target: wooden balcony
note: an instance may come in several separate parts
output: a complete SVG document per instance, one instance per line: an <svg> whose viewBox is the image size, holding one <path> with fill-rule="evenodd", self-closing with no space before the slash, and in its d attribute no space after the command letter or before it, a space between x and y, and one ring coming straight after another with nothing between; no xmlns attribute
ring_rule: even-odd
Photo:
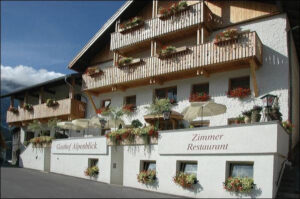
<svg viewBox="0 0 300 199"><path fill-rule="evenodd" d="M93 78L83 74L83 89L86 90L97 93L104 92L110 92L118 89L123 90L130 87L134 87L154 83L160 83L172 80L193 77L202 73L206 76L213 73L250 67L250 66L254 65L254 72L262 62L262 44L256 32L243 32L236 40L223 42L217 45L212 42L194 46L188 47L188 50L171 56L166 59L160 59L158 56L145 58L142 63L138 65L120 68L116 67L110 67L103 70L104 74L101 76Z"/></svg>
<svg viewBox="0 0 300 199"><path fill-rule="evenodd" d="M180 31L187 28L194 27L204 22L209 28L212 20L212 13L209 9L202 1L198 3L188 7L190 8L180 13L170 17L166 19L161 19L158 17L147 20L145 20L144 25L138 29L127 33L123 33L119 31L115 32L111 34L111 40L110 49L114 50L142 42L165 35L171 32ZM116 28L119 30L121 28Z"/></svg>
<svg viewBox="0 0 300 199"><path fill-rule="evenodd" d="M33 120L45 120L53 118L68 119L84 118L85 116L85 108L86 104L80 101L73 99L71 99L67 98L69 99L58 100L58 105L54 107L48 107L45 103L33 106L33 111L28 111L24 109L19 107L18 109L18 113L13 113L9 111L7 111L7 123L11 124L20 122L22 123L26 122L30 122Z"/></svg>

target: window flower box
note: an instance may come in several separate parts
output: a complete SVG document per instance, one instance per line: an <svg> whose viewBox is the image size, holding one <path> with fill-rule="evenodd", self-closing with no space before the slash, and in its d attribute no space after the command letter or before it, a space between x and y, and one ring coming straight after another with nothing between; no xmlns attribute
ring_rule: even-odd
<svg viewBox="0 0 300 199"><path fill-rule="evenodd" d="M125 57L121 58L118 62L118 66L121 67L130 66L138 64L142 62L142 59L138 58L135 58L135 59L131 57Z"/></svg>
<svg viewBox="0 0 300 199"><path fill-rule="evenodd" d="M153 184L156 180L156 171L154 170L145 170L147 171L142 171L137 175L137 179L139 183L146 184Z"/></svg>
<svg viewBox="0 0 300 199"><path fill-rule="evenodd" d="M197 178L195 174L190 174L182 172L178 172L173 178L173 181L177 184L184 188L188 188L189 189L193 188L193 185L197 184L198 182Z"/></svg>
<svg viewBox="0 0 300 199"><path fill-rule="evenodd" d="M135 17L121 24L120 25L119 32L124 34L125 33L135 30L143 26L144 24L144 20L140 17Z"/></svg>
<svg viewBox="0 0 300 199"><path fill-rule="evenodd" d="M234 89L227 92L227 96L230 97L235 98L239 98L241 99L247 97L251 94L251 90L248 88L243 88L239 87L239 88Z"/></svg>
<svg viewBox="0 0 300 199"><path fill-rule="evenodd" d="M188 1L182 1L178 2L170 4L170 6L166 7L160 7L159 10L159 18L162 20L164 20L169 18L174 15L176 15L180 13L189 9L190 8L187 2Z"/></svg>
<svg viewBox="0 0 300 199"><path fill-rule="evenodd" d="M122 107L122 112L123 110L124 114L131 114L135 111L135 107L136 108L134 104L127 104Z"/></svg>
<svg viewBox="0 0 300 199"><path fill-rule="evenodd" d="M99 173L99 168L96 166L91 166L93 167L88 167L84 172L85 175L88 176L93 177L97 177L97 176Z"/></svg>
<svg viewBox="0 0 300 199"><path fill-rule="evenodd" d="M219 33L215 36L214 43L214 44L218 45L224 43L224 42L235 41L237 40L240 33L239 33L237 29L233 28L231 28L224 30L225 31Z"/></svg>
<svg viewBox="0 0 300 199"><path fill-rule="evenodd" d="M245 193L249 193L252 189L253 190L255 185L253 180L252 178L242 177L244 178L234 177L230 177L226 179L227 180L223 183L224 185L224 189L231 192Z"/></svg>
<svg viewBox="0 0 300 199"><path fill-rule="evenodd" d="M19 112L18 109L18 108L10 106L8 109L8 111L13 112L11 113L17 114Z"/></svg>
<svg viewBox="0 0 300 199"><path fill-rule="evenodd" d="M23 106L24 109L28 111L32 111L33 109L33 105L27 103L26 102Z"/></svg>
<svg viewBox="0 0 300 199"><path fill-rule="evenodd" d="M104 72L102 70L95 66L96 67L89 67L86 69L86 73L88 76L95 77L103 75Z"/></svg>
<svg viewBox="0 0 300 199"><path fill-rule="evenodd" d="M173 55L180 53L187 52L188 50L188 48L186 46L177 48L173 46L169 45L170 46L164 46L160 52L158 56L159 56L160 59L168 58L172 56Z"/></svg>
<svg viewBox="0 0 300 199"><path fill-rule="evenodd" d="M211 98L210 97L207 93L192 93L189 99L190 102L200 102L207 101Z"/></svg>
<svg viewBox="0 0 300 199"><path fill-rule="evenodd" d="M50 146L50 145L52 142L53 138L49 136L39 136L41 137L36 137L31 139L29 142L32 143L33 147L46 147Z"/></svg>
<svg viewBox="0 0 300 199"><path fill-rule="evenodd" d="M52 99L47 99L46 104L48 107L54 107L58 105L58 102L56 100Z"/></svg>

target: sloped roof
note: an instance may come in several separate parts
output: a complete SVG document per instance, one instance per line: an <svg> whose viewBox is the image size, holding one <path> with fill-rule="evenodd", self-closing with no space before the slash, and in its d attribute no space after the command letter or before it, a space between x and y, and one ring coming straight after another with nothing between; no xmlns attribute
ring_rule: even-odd
<svg viewBox="0 0 300 199"><path fill-rule="evenodd" d="M88 42L82 49L73 59L69 64L68 67L69 68L76 70L80 69L77 65L78 62L89 49L91 46L95 44L97 40L101 37L113 26L116 21L120 16L134 1L126 1L121 8L108 20L93 37Z"/></svg>
<svg viewBox="0 0 300 199"><path fill-rule="evenodd" d="M63 84L66 78L75 77L77 79L81 79L81 74L79 73L72 73L74 74L70 74L53 79L46 81L30 86L20 89L1 95L0 99L1 98L3 98L8 97L14 95L20 94L26 92L26 91L35 90L43 86L56 85Z"/></svg>

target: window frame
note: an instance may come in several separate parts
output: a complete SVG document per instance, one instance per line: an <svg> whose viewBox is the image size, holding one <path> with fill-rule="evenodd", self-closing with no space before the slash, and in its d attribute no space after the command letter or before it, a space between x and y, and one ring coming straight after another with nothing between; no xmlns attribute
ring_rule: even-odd
<svg viewBox="0 0 300 199"><path fill-rule="evenodd" d="M208 87L208 92L206 94L210 95L209 94L209 82L204 82L206 83L201 83L193 84L191 90L191 94L197 93L195 92L195 88L196 86L200 86L207 85Z"/></svg>
<svg viewBox="0 0 300 199"><path fill-rule="evenodd" d="M105 106L105 102L108 101L110 102L107 108L108 108L110 107L111 103L111 99L103 99L101 102L101 108L106 108Z"/></svg>
<svg viewBox="0 0 300 199"><path fill-rule="evenodd" d="M135 97L135 103L133 104L135 109L136 107L136 95L133 95L129 96L125 96L124 99L124 105L127 105L132 103L127 103L127 99L133 97Z"/></svg>
<svg viewBox="0 0 300 199"><path fill-rule="evenodd" d="M88 167L97 166L98 166L99 160L98 158L88 158Z"/></svg>
<svg viewBox="0 0 300 199"><path fill-rule="evenodd" d="M157 88L154 90L154 98L153 102L157 97L158 99L157 95L157 91L159 90L163 90L165 91L164 94L165 92L165 97L163 98L168 99L169 99L168 95L168 91L171 89L176 89L176 100L172 103L177 103L178 99L177 86L169 86L171 87ZM160 99L162 99L161 97Z"/></svg>
<svg viewBox="0 0 300 199"><path fill-rule="evenodd" d="M149 169L150 164L153 164L154 162L155 166L155 172L156 170L156 161L152 160L142 160L140 166L140 171L148 171Z"/></svg>
<svg viewBox="0 0 300 199"><path fill-rule="evenodd" d="M231 162L227 162L227 173L226 177L228 178L229 177L233 177L232 174L233 169L233 165L245 165L252 166L252 176L250 177L249 175L248 178L252 178L254 177L254 162L248 161L229 161Z"/></svg>
<svg viewBox="0 0 300 199"><path fill-rule="evenodd" d="M193 173L193 174L197 175L198 171L198 162L196 161L178 161L177 168L177 172L181 172L186 173L188 172L185 172L185 169L187 164L196 165L196 169L195 173ZM192 173L188 173L188 174L192 174Z"/></svg>
<svg viewBox="0 0 300 199"><path fill-rule="evenodd" d="M236 89L237 88L232 88L232 81L236 81L246 79L246 77L248 81L248 85L247 89L250 89L250 76L248 75L246 76L237 77L231 78L229 79L228 90L229 91L234 90L232 89ZM244 88L246 87L241 87Z"/></svg>

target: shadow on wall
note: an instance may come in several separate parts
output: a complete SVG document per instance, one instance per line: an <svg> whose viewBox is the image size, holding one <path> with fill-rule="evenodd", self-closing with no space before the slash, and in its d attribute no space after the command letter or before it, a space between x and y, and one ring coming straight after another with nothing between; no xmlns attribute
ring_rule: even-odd
<svg viewBox="0 0 300 199"><path fill-rule="evenodd" d="M138 153L143 152L143 153L146 158L147 155L148 159L151 155L151 152L154 151L154 145L132 145L128 146L127 152L130 153L130 154L135 156Z"/></svg>
<svg viewBox="0 0 300 199"><path fill-rule="evenodd" d="M247 197L256 198L262 194L262 192L260 188L256 188L255 186L255 190L254 188L251 192L247 193L242 193L230 192L230 194L231 196L236 198L237 197L241 198L243 197Z"/></svg>
<svg viewBox="0 0 300 199"><path fill-rule="evenodd" d="M287 90L289 87L289 82L288 78L289 76L288 57L277 52L267 46L264 45L263 48L263 66L258 70L256 74L257 76L257 81L259 88L259 93L260 95L264 95L271 92L279 89L283 90ZM271 73L273 74L269 75L267 75Z"/></svg>

